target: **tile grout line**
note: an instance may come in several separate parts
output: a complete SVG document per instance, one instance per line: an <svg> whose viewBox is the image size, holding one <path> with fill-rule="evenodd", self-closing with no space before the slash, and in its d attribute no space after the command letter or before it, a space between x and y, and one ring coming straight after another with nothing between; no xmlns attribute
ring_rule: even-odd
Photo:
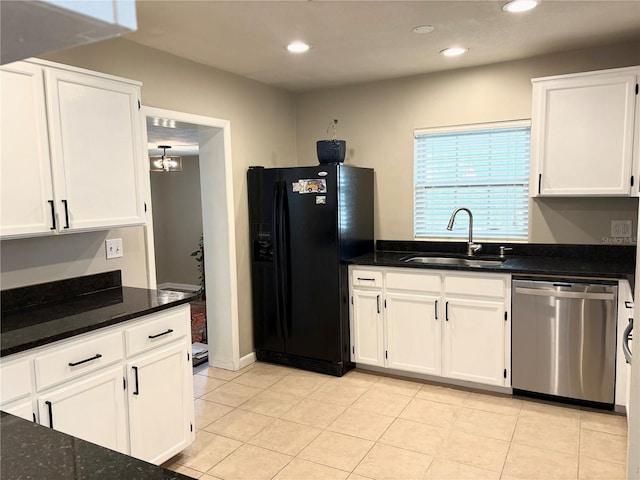
<svg viewBox="0 0 640 480"><path fill-rule="evenodd" d="M286 455L292 458L282 467L278 471L273 477L274 478L282 472L296 458L319 465L336 469L349 474L354 474L355 470L361 465L363 461L376 445L387 445L381 442L381 440L391 427L401 416L407 409L414 399L418 399L418 395L425 385L431 385L428 383L423 383L419 389L410 395L394 392L391 384L391 390L385 390L385 386L380 383L380 377L378 379L366 387L357 384L350 384L352 386L364 389L348 405L340 404L334 404L328 401L312 398L309 396L316 392L330 380L327 380L313 389L303 397L300 397L298 404L305 399L312 400L321 403L329 404L335 407L341 407L343 410L336 418L326 426L322 427L312 426L321 432L311 440L295 455ZM300 458L299 454L320 435L324 432L341 433L339 434L361 440L364 440L360 437L340 432L333 432L328 429L335 421L349 409L353 408L360 411L371 413L370 411L359 408L353 406L364 394L375 390L390 393L410 398L408 402L397 415L387 415L393 419L389 424L365 452L362 458L358 461L353 469L349 471L344 470L310 460ZM500 414L496 411L468 406L471 394L461 404L457 405L442 401L430 399L424 399L456 407L456 413L454 422L446 429L446 435L441 442L432 458L431 464L427 468L425 475L426 476L442 449L447 440L452 434L455 426L460 417L462 411L466 406L471 409L496 414ZM209 426L237 410L248 411L240 408L254 397L267 390L283 378L290 376L298 372L289 372L272 384L266 387L255 387L250 384L244 386L259 389L261 392L249 398L236 406L230 406L202 398L210 392L205 392L193 400L198 399L231 408L232 410L211 422L199 430L203 430ZM249 445L250 441L272 425L279 419L300 425L309 426L308 424L299 423L292 420L283 420L281 417L296 406L294 405L278 416L272 418L271 422L254 434L247 441L240 441L241 445L214 465L206 472L202 472L202 475L209 474L208 472L235 452L244 445ZM596 429L582 428L582 411L580 411L579 423L578 448L578 465L577 476L579 479L581 458L580 451L583 433L587 430L599 433L603 433L620 437L625 437L618 434ZM500 472L493 471L503 477L506 466L506 460L514 444L515 433L519 423L522 418L522 406L521 404L510 439L508 442L509 446ZM210 391L214 391L242 376L253 369L254 364L252 368L230 380L216 379L226 382ZM420 424L443 428L430 423L406 419L409 421L414 421ZM401 447L395 447L414 453L422 453ZM281 454L281 452L262 447L258 447L270 451ZM214 434L235 441L239 440L222 435ZM199 473L199 470L183 465L183 466ZM618 462L614 462L604 461L613 465L618 465ZM381 389L375 389L376 385L384 387ZM478 468L483 468L475 465L467 465ZM183 464L176 462L177 466ZM240 385L245 385L237 382L234 382ZM491 471L493 470L484 468L486 470ZM483 436L481 433L476 435ZM215 432L207 432L213 434Z"/></svg>

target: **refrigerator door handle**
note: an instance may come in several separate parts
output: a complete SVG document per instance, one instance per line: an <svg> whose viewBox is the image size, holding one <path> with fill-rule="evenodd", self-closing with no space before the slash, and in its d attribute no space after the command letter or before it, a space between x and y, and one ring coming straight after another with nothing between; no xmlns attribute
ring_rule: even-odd
<svg viewBox="0 0 640 480"><path fill-rule="evenodd" d="M282 306L284 330L286 337L290 338L292 333L292 325L291 304L289 296L289 233L289 219L287 207L287 197L286 182L281 180L280 195L280 264L281 290L282 294Z"/></svg>
<svg viewBox="0 0 640 480"><path fill-rule="evenodd" d="M282 318L282 309L280 289L280 243L281 243L279 234L280 226L280 211L279 207L280 181L275 181L273 186L272 225L272 235L274 274L274 280L276 287L276 311L278 331L278 336L283 337Z"/></svg>

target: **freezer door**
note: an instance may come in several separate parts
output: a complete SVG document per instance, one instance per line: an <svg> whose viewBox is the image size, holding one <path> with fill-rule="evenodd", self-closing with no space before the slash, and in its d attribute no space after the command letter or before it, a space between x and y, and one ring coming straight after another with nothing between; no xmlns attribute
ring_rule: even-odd
<svg viewBox="0 0 640 480"><path fill-rule="evenodd" d="M279 184L279 171L275 169L251 168L248 172L248 185L251 261L253 324L254 346L257 351L261 349L279 352L284 352L285 345L279 310L278 272L276 266L276 209L278 202L277 188Z"/></svg>
<svg viewBox="0 0 640 480"><path fill-rule="evenodd" d="M284 250L287 256L284 282L286 290L285 351L289 354L334 362L341 361L342 330L341 325L340 265L338 235L337 166L326 166L326 168L314 167L283 169L280 177L284 184L284 197L285 241ZM321 171L327 173L323 176L317 175Z"/></svg>

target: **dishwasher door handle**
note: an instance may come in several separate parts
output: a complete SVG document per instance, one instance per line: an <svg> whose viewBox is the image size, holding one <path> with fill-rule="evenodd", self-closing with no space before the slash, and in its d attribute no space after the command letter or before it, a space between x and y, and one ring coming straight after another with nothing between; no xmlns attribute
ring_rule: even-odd
<svg viewBox="0 0 640 480"><path fill-rule="evenodd" d="M627 363L631 365L632 358L632 354L629 347L629 342L631 338L633 327L633 318L630 318L628 324L623 333L622 346L623 352Z"/></svg>
<svg viewBox="0 0 640 480"><path fill-rule="evenodd" d="M520 287L515 287L515 293L529 295L550 297L578 299L601 300L614 300L615 296L613 293L599 293L577 292L569 292L552 290Z"/></svg>

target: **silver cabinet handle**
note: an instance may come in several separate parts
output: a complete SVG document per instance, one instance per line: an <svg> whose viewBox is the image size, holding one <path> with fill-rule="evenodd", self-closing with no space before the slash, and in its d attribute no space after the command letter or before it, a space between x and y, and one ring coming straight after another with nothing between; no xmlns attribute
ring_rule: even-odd
<svg viewBox="0 0 640 480"><path fill-rule="evenodd" d="M629 346L629 342L631 339L631 333L633 329L633 318L629 318L629 323L625 329L623 333L622 347L625 358L627 363L631 365L632 355Z"/></svg>

